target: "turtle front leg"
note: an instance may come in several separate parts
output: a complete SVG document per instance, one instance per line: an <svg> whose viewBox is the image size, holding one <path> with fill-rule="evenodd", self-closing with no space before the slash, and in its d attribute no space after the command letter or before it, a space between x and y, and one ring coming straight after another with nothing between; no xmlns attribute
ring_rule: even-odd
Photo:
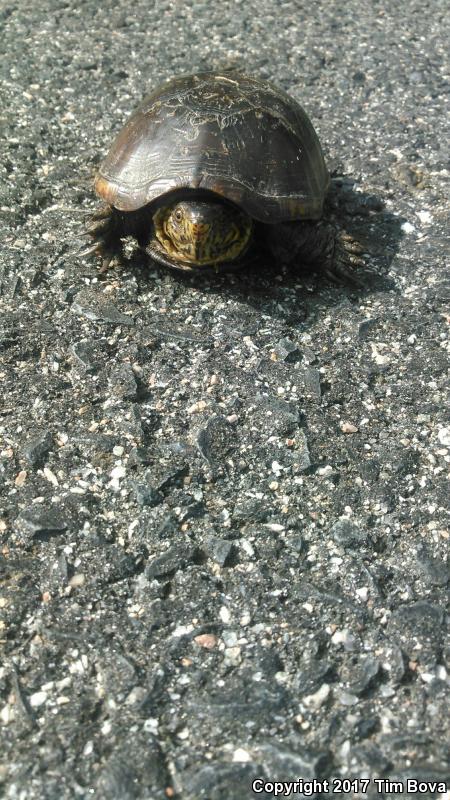
<svg viewBox="0 0 450 800"><path fill-rule="evenodd" d="M364 283L356 273L353 267L364 266L364 260L361 256L364 248L348 234L326 221L313 222L307 221L283 223L268 227L268 244L274 256L279 263L288 265L300 262L320 271L331 280L340 283L344 282L363 287Z"/></svg>
<svg viewBox="0 0 450 800"><path fill-rule="evenodd" d="M86 235L90 236L93 240L92 244L80 254L86 256L94 253L102 258L102 262L99 272L105 272L109 269L121 263L123 255L123 248L121 237L125 235L121 222L119 218L119 214L112 206L103 206L93 214L86 228Z"/></svg>

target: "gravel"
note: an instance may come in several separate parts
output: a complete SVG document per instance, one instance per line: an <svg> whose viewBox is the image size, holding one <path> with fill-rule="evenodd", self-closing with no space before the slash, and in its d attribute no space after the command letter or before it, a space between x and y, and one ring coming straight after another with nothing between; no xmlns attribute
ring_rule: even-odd
<svg viewBox="0 0 450 800"><path fill-rule="evenodd" d="M390 3L223 2L56 2L12 2L0 5L2 72L0 315L1 401L0 564L0 794L8 800L59 800L94 797L104 800L236 800L275 796L269 782L302 780L289 796L335 797L334 779L354 779L347 797L384 798L414 796L414 781L429 781L421 796L447 798L442 783L449 785L448 472L450 441L448 412L449 186L448 142L449 38L447 4L439 0ZM99 274L95 257L81 257L83 224L98 204L92 193L92 177L112 138L146 92L175 73L238 66L278 84L303 103L315 124L334 178L333 201L366 249L366 289L332 286L318 275L265 263L236 273L186 278L149 264L131 248L125 269Z"/></svg>

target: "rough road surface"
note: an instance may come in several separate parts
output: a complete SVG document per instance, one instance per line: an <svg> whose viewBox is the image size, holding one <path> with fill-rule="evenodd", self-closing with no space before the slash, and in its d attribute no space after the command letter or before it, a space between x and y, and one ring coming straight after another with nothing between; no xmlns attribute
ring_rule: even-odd
<svg viewBox="0 0 450 800"><path fill-rule="evenodd" d="M2 63L1 211L3 232L0 259L1 394L0 729L0 794L8 800L159 800L246 800L273 797L272 781L297 781L289 797L342 797L333 779L371 780L346 787L353 798L399 797L414 797L414 780L438 784L419 796L446 798L442 784L450 781L449 742L448 529L446 480L450 451L447 381L449 202L449 12L445 1L382 2L191 2L4 0L0 6ZM112 139L146 92L174 74L233 65L275 82L299 100L313 120L335 179L336 202L349 228L364 243L368 277L365 291L333 286L300 268L284 272L268 261L241 273L188 279L145 262L134 252L124 270L99 276L95 259L79 257L84 221L97 205L91 189L93 176Z"/></svg>

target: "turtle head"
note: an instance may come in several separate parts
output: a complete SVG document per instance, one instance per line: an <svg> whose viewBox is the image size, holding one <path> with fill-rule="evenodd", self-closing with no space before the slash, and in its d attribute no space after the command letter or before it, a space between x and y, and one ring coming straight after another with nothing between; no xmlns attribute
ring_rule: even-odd
<svg viewBox="0 0 450 800"><path fill-rule="evenodd" d="M218 197L205 199L189 198L160 207L154 215L153 219L157 240L170 260L193 268L217 264L235 260L243 254L250 240L253 224L251 218L235 206Z"/></svg>

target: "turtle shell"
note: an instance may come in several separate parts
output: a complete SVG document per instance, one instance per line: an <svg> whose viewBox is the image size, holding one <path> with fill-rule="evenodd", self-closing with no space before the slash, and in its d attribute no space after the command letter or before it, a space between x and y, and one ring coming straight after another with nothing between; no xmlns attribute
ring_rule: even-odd
<svg viewBox="0 0 450 800"><path fill-rule="evenodd" d="M147 96L119 133L96 176L95 189L106 202L122 211L134 211L176 190L205 190L213 192L236 204L257 220L268 223L300 219L320 219L329 178L318 137L305 111L293 98L269 83L241 74L207 72L175 78Z"/></svg>

